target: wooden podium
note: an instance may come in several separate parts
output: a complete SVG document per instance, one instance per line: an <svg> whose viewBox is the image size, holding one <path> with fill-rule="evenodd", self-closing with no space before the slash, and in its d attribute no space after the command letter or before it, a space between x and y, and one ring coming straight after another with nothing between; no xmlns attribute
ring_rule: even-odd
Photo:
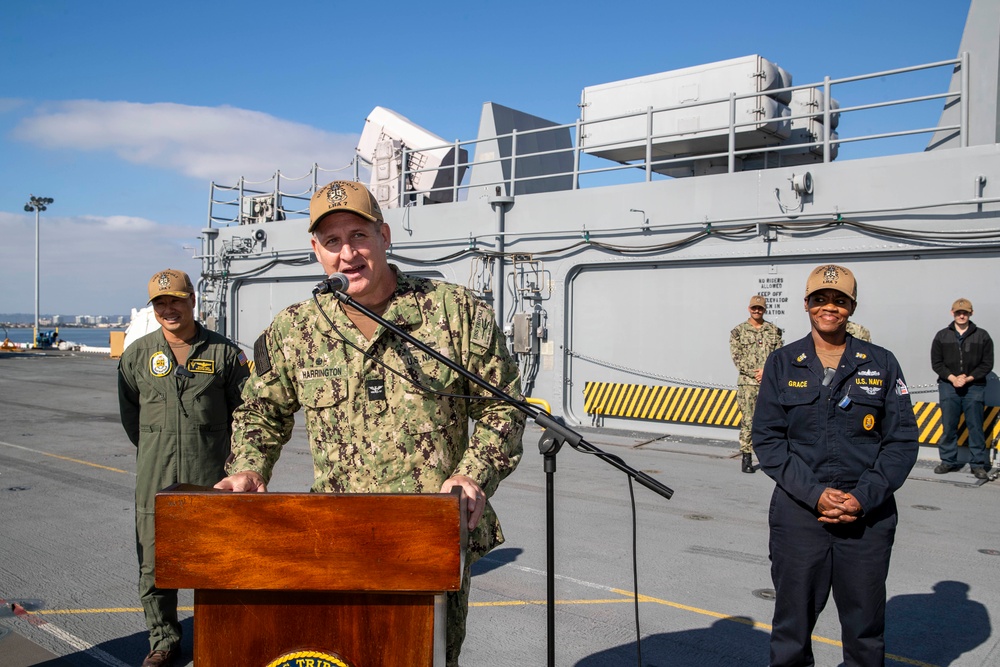
<svg viewBox="0 0 1000 667"><path fill-rule="evenodd" d="M233 493L186 485L174 485L155 495L156 553L156 585L161 588L194 588L194 664L198 667L302 667L430 667L444 664L445 593L460 589L467 536L461 495L266 493Z"/></svg>

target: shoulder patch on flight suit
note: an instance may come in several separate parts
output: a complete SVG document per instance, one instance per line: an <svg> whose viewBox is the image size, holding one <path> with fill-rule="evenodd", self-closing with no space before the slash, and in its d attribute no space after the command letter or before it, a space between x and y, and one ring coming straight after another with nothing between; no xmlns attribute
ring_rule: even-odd
<svg viewBox="0 0 1000 667"><path fill-rule="evenodd" d="M272 368L272 364L266 342L266 332L260 335L254 344L254 367L255 371L259 377L269 372Z"/></svg>
<svg viewBox="0 0 1000 667"><path fill-rule="evenodd" d="M493 318L490 308L481 302L477 300L473 321L473 326L470 338L471 344L483 351L489 348L492 341L493 328Z"/></svg>

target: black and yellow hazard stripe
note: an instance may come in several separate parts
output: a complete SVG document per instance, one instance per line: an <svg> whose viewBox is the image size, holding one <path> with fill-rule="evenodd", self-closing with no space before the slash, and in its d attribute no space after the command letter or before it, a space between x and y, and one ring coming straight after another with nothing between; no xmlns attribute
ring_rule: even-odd
<svg viewBox="0 0 1000 667"><path fill-rule="evenodd" d="M586 382L584 389L584 409L587 414L597 417L612 417L736 428L740 425L741 413L737 404L735 390L692 387L660 386L601 382ZM919 431L919 443L927 445L937 445L942 435L941 410L937 403L915 401L913 408ZM1000 406L987 406L984 416L984 428L987 444L1000 448ZM959 446L967 445L968 435L963 415L959 424Z"/></svg>
<svg viewBox="0 0 1000 667"><path fill-rule="evenodd" d="M930 402L914 402L913 407L919 430L919 441L923 444L938 445L943 434L942 413L939 404ZM1000 406L986 406L984 414L984 434L988 445L1000 447ZM961 415L958 430L958 442L959 446L967 445L968 435L964 415Z"/></svg>
<svg viewBox="0 0 1000 667"><path fill-rule="evenodd" d="M736 402L736 392L732 390L689 387L663 386L594 382L587 382L584 389L586 414L707 425L738 427L741 413Z"/></svg>

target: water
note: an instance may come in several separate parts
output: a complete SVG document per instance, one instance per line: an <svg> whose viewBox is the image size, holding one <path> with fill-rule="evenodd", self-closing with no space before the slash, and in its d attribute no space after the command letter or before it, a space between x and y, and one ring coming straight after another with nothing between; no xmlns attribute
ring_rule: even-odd
<svg viewBox="0 0 1000 667"><path fill-rule="evenodd" d="M58 326L60 340L64 340L81 345L101 347L110 347L110 331L124 331L124 328L98 328ZM14 328L6 327L6 335L13 343L31 343L33 335L33 328ZM54 327L41 327L41 330L46 331L54 330ZM0 342L4 335L4 330L0 327Z"/></svg>

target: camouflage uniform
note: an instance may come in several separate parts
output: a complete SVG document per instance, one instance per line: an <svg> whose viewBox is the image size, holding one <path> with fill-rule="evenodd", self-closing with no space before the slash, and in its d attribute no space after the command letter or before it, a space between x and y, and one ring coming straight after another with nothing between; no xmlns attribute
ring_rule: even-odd
<svg viewBox="0 0 1000 667"><path fill-rule="evenodd" d="M294 413L303 407L316 476L311 491L340 493L379 492L436 493L450 476L465 475L478 482L488 499L521 459L524 416L518 409L499 401L476 399L487 393L380 326L370 341L359 333L332 295L320 295L319 302L334 326L320 313L313 299L299 303L281 311L255 344L255 372L244 392L244 403L234 416L233 461L226 467L231 474L252 470L268 480L283 445L290 439ZM382 317L507 393L520 398L519 372L507 349L490 308L463 287L397 273L397 286ZM448 665L456 664L465 629L469 583L468 569L460 593L448 595ZM467 566L504 540L497 517L488 500L481 520L470 536ZM368 355L408 378L401 378L346 344L345 339L365 350ZM477 423L470 437L468 426L470 418ZM418 384L434 391L458 396L435 395Z"/></svg>
<svg viewBox="0 0 1000 667"><path fill-rule="evenodd" d="M867 342L871 342L871 336L869 330L865 327L852 321L848 321L846 328L847 333L854 337Z"/></svg>
<svg viewBox="0 0 1000 667"><path fill-rule="evenodd" d="M177 590L155 587L155 554L154 499L157 492L174 483L188 483L210 487L221 477L230 449L230 425L232 412L241 403L241 391L250 373L248 360L238 347L223 336L199 326L197 337L190 350L186 364L193 377L185 378L175 376L177 364L161 328L133 342L123 353L119 363L118 378L121 421L130 440L137 448L137 465L135 499L136 541L140 569L139 593L149 631L151 650L167 650L180 644L181 630L177 615Z"/></svg>
<svg viewBox="0 0 1000 667"><path fill-rule="evenodd" d="M742 414L739 439L741 453L747 454L752 453L752 439L751 435L753 415L759 388L755 375L755 371L762 368L769 354L782 346L782 330L773 324L765 321L760 328L755 327L748 321L744 321L731 331L730 340L730 351L732 359L739 371L736 399Z"/></svg>

